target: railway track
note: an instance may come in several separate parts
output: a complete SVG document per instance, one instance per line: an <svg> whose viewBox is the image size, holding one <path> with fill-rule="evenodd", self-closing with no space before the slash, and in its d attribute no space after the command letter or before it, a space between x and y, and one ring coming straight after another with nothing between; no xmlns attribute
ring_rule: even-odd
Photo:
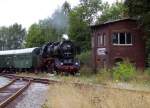
<svg viewBox="0 0 150 108"><path fill-rule="evenodd" d="M3 108L16 98L17 98L17 96L21 95L23 91L24 92L26 90L31 83L31 80L25 80L27 81L20 79L15 79L13 80L8 84L1 88L0 89L0 108Z"/></svg>

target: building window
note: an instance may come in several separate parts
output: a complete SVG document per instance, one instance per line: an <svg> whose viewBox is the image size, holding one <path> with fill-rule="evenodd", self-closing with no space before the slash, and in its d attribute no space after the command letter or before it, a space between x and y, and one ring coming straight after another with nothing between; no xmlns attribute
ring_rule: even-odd
<svg viewBox="0 0 150 108"><path fill-rule="evenodd" d="M106 44L106 35L104 34L102 34L98 36L97 39L97 45L100 46L105 46Z"/></svg>
<svg viewBox="0 0 150 108"><path fill-rule="evenodd" d="M106 44L106 34L104 32L103 37L104 47Z"/></svg>
<svg viewBox="0 0 150 108"><path fill-rule="evenodd" d="M103 43L103 39L102 35L99 35L97 39L98 45L99 46L101 46Z"/></svg>
<svg viewBox="0 0 150 108"><path fill-rule="evenodd" d="M113 45L132 45L132 38L131 33L127 32L119 32L121 33L117 32L119 33L116 32L114 33L113 33L112 37L112 41Z"/></svg>

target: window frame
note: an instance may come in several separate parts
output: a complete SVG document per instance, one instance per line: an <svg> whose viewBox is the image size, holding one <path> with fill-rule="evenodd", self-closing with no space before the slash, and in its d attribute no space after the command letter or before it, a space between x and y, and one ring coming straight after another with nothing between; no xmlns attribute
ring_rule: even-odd
<svg viewBox="0 0 150 108"><path fill-rule="evenodd" d="M113 32L111 37L112 37L112 45L117 46L132 46L133 44L133 35L132 37L131 32ZM125 33L125 44L120 44L120 33ZM118 33L117 34L118 43L116 44L117 43L113 43L113 38L114 34L113 36L114 33ZM131 39L131 43L129 44L127 44L127 33L130 33Z"/></svg>
<svg viewBox="0 0 150 108"><path fill-rule="evenodd" d="M106 34L104 33L99 33L97 36L97 47L107 46L106 45L107 42L106 41Z"/></svg>

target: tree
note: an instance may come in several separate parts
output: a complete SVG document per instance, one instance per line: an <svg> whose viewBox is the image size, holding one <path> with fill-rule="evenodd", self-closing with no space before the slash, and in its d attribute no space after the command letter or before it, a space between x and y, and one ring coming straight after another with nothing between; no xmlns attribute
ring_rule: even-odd
<svg viewBox="0 0 150 108"><path fill-rule="evenodd" d="M36 47L40 46L45 43L44 38L42 36L42 31L39 25L38 24L34 24L30 26L32 27L29 28L28 34L26 40L26 47Z"/></svg>
<svg viewBox="0 0 150 108"><path fill-rule="evenodd" d="M79 14L79 10L73 10L75 11L71 11L69 19L70 19L69 35L70 36L72 40L74 40L76 44L80 46L83 51L89 50L90 48L90 42L91 44L90 39L90 30L89 26L87 22L83 20L82 19L78 14Z"/></svg>
<svg viewBox="0 0 150 108"><path fill-rule="evenodd" d="M14 24L13 25L9 27L9 35L8 39L7 46L9 49L15 49L22 48L23 42L25 38L26 34L26 30L22 28L22 26L16 23Z"/></svg>
<svg viewBox="0 0 150 108"><path fill-rule="evenodd" d="M94 22L97 18L99 15L98 13L102 11L103 7L102 1L100 0L80 0L80 4L79 5L80 11L82 15L82 19L86 21L87 21L87 22L89 25L93 23L94 23Z"/></svg>
<svg viewBox="0 0 150 108"><path fill-rule="evenodd" d="M139 27L143 28L145 32L146 48L147 54L147 58L148 56L147 60L150 60L150 18L149 20L150 16L150 2L147 0L125 0L125 4L128 8L128 12L131 18L132 17L133 17L137 19L139 24ZM150 64L149 65L150 67Z"/></svg>
<svg viewBox="0 0 150 108"><path fill-rule="evenodd" d="M66 14L64 15L68 15L68 14L71 10L71 6L70 5L66 0L62 6L62 11Z"/></svg>
<svg viewBox="0 0 150 108"><path fill-rule="evenodd" d="M111 5L111 7L107 2L105 3L104 3L103 7L104 5L103 9L104 8L101 15L98 19L97 23L103 23L107 21L119 19L121 19L125 17L128 17L128 11L127 13L128 8L125 6L123 2L117 2Z"/></svg>
<svg viewBox="0 0 150 108"><path fill-rule="evenodd" d="M69 18L69 35L71 38L73 40L80 46L83 51L86 51L90 49L91 47L91 43L90 28L90 24L94 23L94 22L96 19L98 15L98 14L102 9L102 4L101 0L80 0L80 4L70 11Z"/></svg>
<svg viewBox="0 0 150 108"><path fill-rule="evenodd" d="M1 41L0 48L2 50L17 49L22 48L23 46L24 39L26 35L26 31L23 27L22 29L22 26L16 23L8 27L1 27L0 30L0 43Z"/></svg>

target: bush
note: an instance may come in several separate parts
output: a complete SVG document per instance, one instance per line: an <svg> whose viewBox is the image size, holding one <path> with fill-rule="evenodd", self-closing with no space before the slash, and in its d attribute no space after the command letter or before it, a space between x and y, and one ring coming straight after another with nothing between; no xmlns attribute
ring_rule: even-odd
<svg viewBox="0 0 150 108"><path fill-rule="evenodd" d="M83 52L79 55L76 57L80 60L81 64L82 65L91 66L91 51L85 51L87 52Z"/></svg>
<svg viewBox="0 0 150 108"><path fill-rule="evenodd" d="M127 81L133 79L135 76L136 70L134 66L130 63L128 62L130 61L125 61L123 62L118 64L118 66L113 68L113 79L118 80Z"/></svg>

